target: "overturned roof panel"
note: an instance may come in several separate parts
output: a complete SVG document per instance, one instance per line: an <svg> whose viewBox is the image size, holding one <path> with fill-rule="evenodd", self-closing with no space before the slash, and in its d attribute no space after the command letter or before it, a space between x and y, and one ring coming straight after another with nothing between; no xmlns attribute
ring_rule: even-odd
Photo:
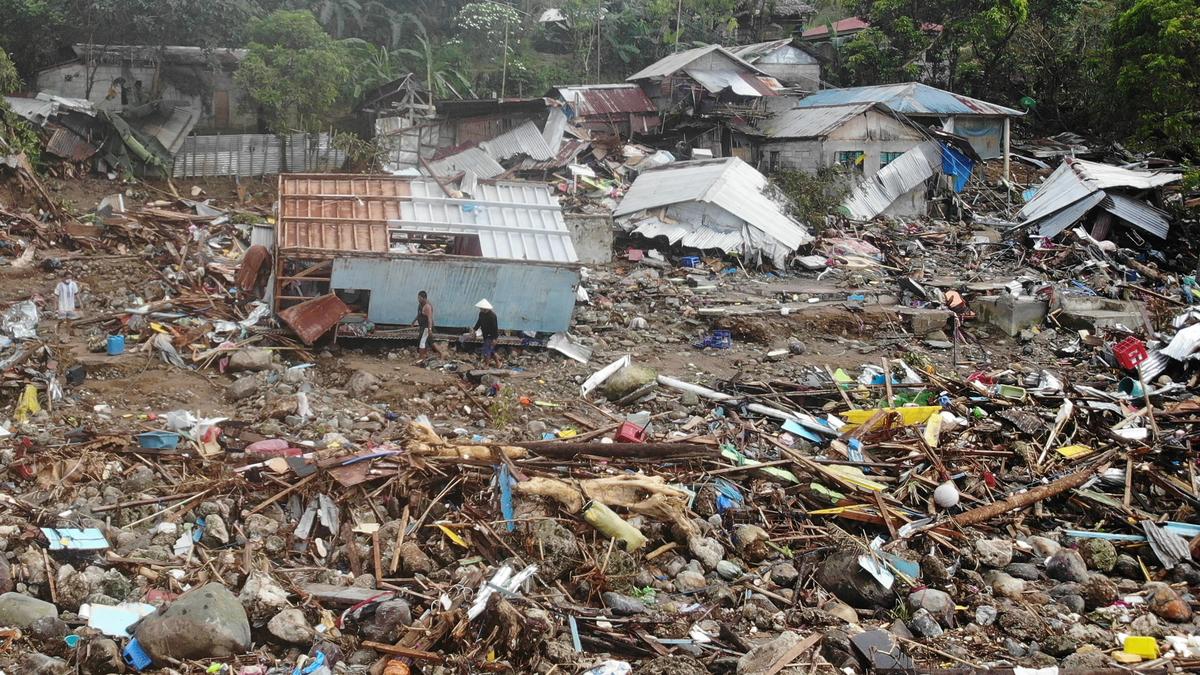
<svg viewBox="0 0 1200 675"><path fill-rule="evenodd" d="M1040 236L1054 236L1076 221L1108 196L1119 196L1105 191L1112 189L1143 190L1156 188L1181 180L1183 175L1176 173L1165 173L1131 169L1071 158L1065 158L1060 166L1038 188L1035 194L1018 212L1017 217L1024 225L1042 221L1039 230ZM1156 235L1165 238L1167 221L1160 211L1151 207L1138 208L1128 204L1129 200L1125 200L1109 209L1117 216Z"/></svg>
<svg viewBox="0 0 1200 675"><path fill-rule="evenodd" d="M925 116L934 115L1017 116L1024 115L1021 111L954 93L916 82L821 90L796 102L797 107L810 107L860 103L882 103L892 110L908 115Z"/></svg>
<svg viewBox="0 0 1200 675"><path fill-rule="evenodd" d="M679 225L691 231L709 230L704 236L725 242L733 241L731 231L738 231L739 250L747 254L760 254L766 252L778 265L786 254L811 241L812 237L804 226L784 213L783 208L765 194L767 178L737 157L669 164L640 174L614 212L615 217L625 216L656 208L695 203L715 206L731 215L733 220L744 224L739 228L720 223L701 217ZM653 228L664 227L660 221ZM717 246L727 251L732 250L724 246Z"/></svg>
<svg viewBox="0 0 1200 675"><path fill-rule="evenodd" d="M926 141L904 153L858 185L843 204L853 220L868 220L884 212L900 197L922 183L941 169L942 161L940 146L937 141Z"/></svg>
<svg viewBox="0 0 1200 675"><path fill-rule="evenodd" d="M861 103L790 109L780 112L769 118L762 126L763 134L769 138L782 139L820 138L830 133L851 119L866 112L875 104Z"/></svg>
<svg viewBox="0 0 1200 675"><path fill-rule="evenodd" d="M555 87L558 94L574 111L577 116L585 116L636 113L658 113L657 108L637 84L606 84L604 85L573 85Z"/></svg>

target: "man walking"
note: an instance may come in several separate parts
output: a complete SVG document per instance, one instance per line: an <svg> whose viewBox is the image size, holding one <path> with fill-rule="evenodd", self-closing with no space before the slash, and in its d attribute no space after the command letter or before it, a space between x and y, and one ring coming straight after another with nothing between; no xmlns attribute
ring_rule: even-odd
<svg viewBox="0 0 1200 675"><path fill-rule="evenodd" d="M477 321L472 330L481 332L483 342L482 353L484 366L491 364L497 367L501 365L495 350L495 341L498 336L498 318L490 302L485 297L474 306L480 310Z"/></svg>
<svg viewBox="0 0 1200 675"><path fill-rule="evenodd" d="M423 290L418 293L418 312L413 324L419 326L420 330L418 341L419 360L426 360L428 353L429 344L432 338L432 330L434 326L434 309L432 303L428 299L427 292Z"/></svg>
<svg viewBox="0 0 1200 675"><path fill-rule="evenodd" d="M59 317L72 319L77 318L76 308L77 296L80 290L78 285L74 280L72 275L66 274L57 285L53 293L57 296L57 312Z"/></svg>

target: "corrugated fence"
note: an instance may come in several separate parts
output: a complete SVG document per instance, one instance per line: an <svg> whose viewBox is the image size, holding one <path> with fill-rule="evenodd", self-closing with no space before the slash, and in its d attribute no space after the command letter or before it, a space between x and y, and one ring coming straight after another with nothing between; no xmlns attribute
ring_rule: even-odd
<svg viewBox="0 0 1200 675"><path fill-rule="evenodd" d="M340 169L346 160L345 153L333 147L330 133L297 134L282 136L263 134L194 135L187 138L174 160L173 177L178 178L225 176L258 176L278 174L284 172L325 172Z"/></svg>

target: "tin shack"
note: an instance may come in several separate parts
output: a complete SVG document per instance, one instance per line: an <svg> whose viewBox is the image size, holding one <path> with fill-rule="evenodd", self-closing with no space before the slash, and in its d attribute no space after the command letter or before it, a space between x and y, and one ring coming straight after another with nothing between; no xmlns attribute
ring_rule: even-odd
<svg viewBox="0 0 1200 675"><path fill-rule="evenodd" d="M417 315L417 292L425 290L436 307L436 332L453 334L473 325L478 314L473 304L486 296L496 308L502 330L530 333L554 333L568 330L581 268L559 204L550 187L538 182L465 180L456 189L431 177L373 175L281 174L272 287L275 310L297 331L327 330L340 321L339 334L370 336L402 335L388 327L409 326ZM337 311L330 311L331 296L338 298Z"/></svg>

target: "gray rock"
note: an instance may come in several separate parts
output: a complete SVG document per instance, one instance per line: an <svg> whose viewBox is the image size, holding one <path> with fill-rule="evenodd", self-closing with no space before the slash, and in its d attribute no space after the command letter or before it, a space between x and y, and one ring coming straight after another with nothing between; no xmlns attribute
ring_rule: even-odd
<svg viewBox="0 0 1200 675"><path fill-rule="evenodd" d="M716 540L712 538L695 535L688 538L688 546L691 553L708 571L716 568L717 564L723 560L725 553L724 547Z"/></svg>
<svg viewBox="0 0 1200 675"><path fill-rule="evenodd" d="M975 549L980 562L986 566L994 568L1003 568L1012 562L1013 548L1010 541L999 539L981 539L975 541Z"/></svg>
<svg viewBox="0 0 1200 675"><path fill-rule="evenodd" d="M1050 557L1046 564L1047 575L1056 580L1083 583L1087 578L1087 567L1081 556L1075 550L1063 549Z"/></svg>
<svg viewBox="0 0 1200 675"><path fill-rule="evenodd" d="M205 526L203 535L201 541L204 545L211 547L219 547L228 544L230 540L230 535L223 518L217 514L212 514L205 518Z"/></svg>
<svg viewBox="0 0 1200 675"><path fill-rule="evenodd" d="M757 645L739 659L737 665L736 675L764 675L770 672L774 664L800 642L801 638L798 634L790 631L785 631L767 642Z"/></svg>
<svg viewBox="0 0 1200 675"><path fill-rule="evenodd" d="M676 575L675 580L677 588L682 592L697 591L705 588L708 584L703 574L690 570L685 569Z"/></svg>
<svg viewBox="0 0 1200 675"><path fill-rule="evenodd" d="M806 343L798 340L794 340L789 343L789 350L792 354L799 355L805 354L808 350Z"/></svg>
<svg viewBox="0 0 1200 675"><path fill-rule="evenodd" d="M19 663L19 671L13 670L24 675L66 675L74 671L65 660L34 652L21 655Z"/></svg>
<svg viewBox="0 0 1200 675"><path fill-rule="evenodd" d="M907 599L909 607L916 611L924 610L936 618L941 622L949 624L953 617L955 604L953 600L949 594L943 591L927 588L910 593Z"/></svg>
<svg viewBox="0 0 1200 675"><path fill-rule="evenodd" d="M737 564L727 560L723 560L717 563L715 570L719 576L726 580L733 580L743 576L744 572Z"/></svg>
<svg viewBox="0 0 1200 675"><path fill-rule="evenodd" d="M1098 651L1077 652L1070 654L1061 661L1060 668L1064 670L1068 670L1076 672L1093 672L1103 670L1109 663L1108 656L1102 651Z"/></svg>
<svg viewBox="0 0 1200 675"><path fill-rule="evenodd" d="M1012 577L1029 581L1037 581L1041 576L1037 566L1031 563L1019 563L1015 562L1005 566L1004 571Z"/></svg>
<svg viewBox="0 0 1200 675"><path fill-rule="evenodd" d="M1042 649L1047 653L1053 656L1061 658L1073 653L1078 649L1078 642L1069 635L1052 635L1045 638L1041 645Z"/></svg>
<svg viewBox="0 0 1200 675"><path fill-rule="evenodd" d="M316 633L308 622L302 610L295 608L289 608L283 610L274 616L267 624L267 628L271 635L283 642L295 644L309 644Z"/></svg>
<svg viewBox="0 0 1200 675"><path fill-rule="evenodd" d="M858 563L859 554L854 551L838 551L822 560L814 575L816 582L852 607L867 609L882 608L889 609L894 607L896 597L894 592L882 586L865 570Z"/></svg>
<svg viewBox="0 0 1200 675"><path fill-rule="evenodd" d="M976 608L975 617L975 623L981 626L989 626L993 624L997 617L998 613L995 607L987 605L983 605Z"/></svg>
<svg viewBox="0 0 1200 675"><path fill-rule="evenodd" d="M399 551L400 567L406 574L431 574L434 569L434 564L431 558L413 541L406 541L401 544Z"/></svg>
<svg viewBox="0 0 1200 675"><path fill-rule="evenodd" d="M226 390L226 396L229 400L234 402L249 398L257 394L259 390L259 384L257 378L253 376L246 376L236 380L229 385Z"/></svg>
<svg viewBox="0 0 1200 675"><path fill-rule="evenodd" d="M916 610L907 625L917 634L929 638L934 638L942 635L944 631L939 623L928 610L922 609Z"/></svg>
<svg viewBox="0 0 1200 675"><path fill-rule="evenodd" d="M1139 616L1132 621L1129 625L1129 632L1134 635L1150 636L1157 638L1164 638L1169 632L1169 628L1154 614L1148 613Z"/></svg>
<svg viewBox="0 0 1200 675"><path fill-rule="evenodd" d="M769 540L769 534L762 528L755 525L742 524L734 527L731 537L732 544L742 557L751 562L757 562L763 560L771 553L767 544Z"/></svg>
<svg viewBox="0 0 1200 675"><path fill-rule="evenodd" d="M1119 554L1116 560L1112 572L1120 576L1129 579L1141 579L1142 575L1140 566L1135 558L1127 554Z"/></svg>
<svg viewBox="0 0 1200 675"><path fill-rule="evenodd" d="M648 609L642 601L632 597L611 591L602 593L602 598L606 606L615 614L625 616L645 613Z"/></svg>
<svg viewBox="0 0 1200 675"><path fill-rule="evenodd" d="M143 619L136 629L135 637L153 660L162 661L169 659L198 659L228 657L248 651L251 643L250 627L246 612L236 596L219 583L213 582L185 593L165 608Z"/></svg>
<svg viewBox="0 0 1200 675"><path fill-rule="evenodd" d="M548 429L546 423L540 420L531 420L526 424L526 428L529 433L540 438Z"/></svg>
<svg viewBox="0 0 1200 675"><path fill-rule="evenodd" d="M788 587L792 586L799 577L799 572L791 562L780 562L772 566L770 570L770 577L772 582L779 586Z"/></svg>
<svg viewBox="0 0 1200 675"><path fill-rule="evenodd" d="M1085 612L1086 603L1082 595L1076 594L1067 594L1058 598L1058 602L1072 612L1078 614Z"/></svg>
<svg viewBox="0 0 1200 675"><path fill-rule="evenodd" d="M693 392L688 391L682 393L680 399L681 404L688 407L698 406L700 402L699 396Z"/></svg>
<svg viewBox="0 0 1200 675"><path fill-rule="evenodd" d="M611 401L615 401L631 394L638 389L652 382L657 378L657 374L653 369L631 364L620 369L606 381L603 387L605 396Z"/></svg>
<svg viewBox="0 0 1200 675"><path fill-rule="evenodd" d="M1033 547L1036 557L1043 560L1052 556L1058 552L1061 548L1060 544L1052 539L1040 536L1031 536L1027 541Z"/></svg>
<svg viewBox="0 0 1200 675"><path fill-rule="evenodd" d="M407 601L400 599L394 599L379 604L373 617L363 628L364 637L377 642L395 643L405 629L412 623L411 608Z"/></svg>
<svg viewBox="0 0 1200 675"><path fill-rule="evenodd" d="M371 373L361 370L357 370L349 377L345 386L348 392L355 397L361 397L365 396L371 392L372 388L378 384L378 378Z"/></svg>
<svg viewBox="0 0 1200 675"><path fill-rule="evenodd" d="M21 593L9 592L0 596L0 626L7 626L21 628L27 628L40 619L45 618L57 618L58 610L54 604Z"/></svg>
<svg viewBox="0 0 1200 675"><path fill-rule="evenodd" d="M288 605L288 593L268 575L260 572L252 572L239 594L238 599L256 625L260 626Z"/></svg>
<svg viewBox="0 0 1200 675"><path fill-rule="evenodd" d="M983 577L987 581L995 595L1012 599L1018 599L1025 590L1025 581L1021 579L1017 579L1006 573L998 570L991 570Z"/></svg>
<svg viewBox="0 0 1200 675"><path fill-rule="evenodd" d="M1098 573L1092 573L1082 586L1082 593L1085 603L1085 609L1091 610L1109 605L1116 601L1118 597L1118 589L1112 581L1102 574Z"/></svg>
<svg viewBox="0 0 1200 675"><path fill-rule="evenodd" d="M264 371L271 368L273 355L271 350L263 348L244 348L234 352L230 359L228 368L230 372L251 371Z"/></svg>

